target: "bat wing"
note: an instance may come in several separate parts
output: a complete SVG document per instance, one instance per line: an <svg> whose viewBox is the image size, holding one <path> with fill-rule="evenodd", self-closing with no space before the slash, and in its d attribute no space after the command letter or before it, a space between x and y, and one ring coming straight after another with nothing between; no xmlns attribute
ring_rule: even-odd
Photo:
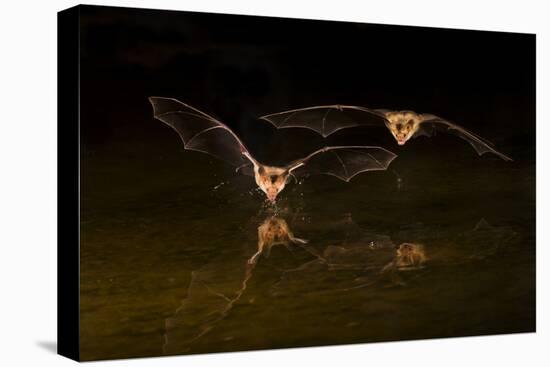
<svg viewBox="0 0 550 367"><path fill-rule="evenodd" d="M298 109L281 112L260 117L260 118L269 122L277 128L290 128L292 127L305 128L315 131L324 137L326 137L339 130L352 127L364 125L379 126L384 126L386 120L384 114L379 112L362 107L357 106L335 105L328 105L326 106L317 106Z"/></svg>
<svg viewBox="0 0 550 367"><path fill-rule="evenodd" d="M387 109L374 109L373 111L384 117L387 113L394 112L393 110Z"/></svg>
<svg viewBox="0 0 550 367"><path fill-rule="evenodd" d="M492 153L506 161L512 161L512 159L494 149L493 144L487 141L473 133L453 123L434 115L427 114L423 114L424 121L420 125L419 129L415 135L416 136L423 135L432 136L437 131L442 131L454 134L466 141L473 147L480 156L486 153Z"/></svg>
<svg viewBox="0 0 550 367"><path fill-rule="evenodd" d="M185 149L207 153L234 166L238 172L250 175L253 170L249 169L254 166L251 157L243 143L231 129L221 122L203 112L177 100L172 98L156 97L150 97L149 100L153 107L154 117L171 127L178 133L182 140ZM249 158L245 156L245 152Z"/></svg>
<svg viewBox="0 0 550 367"><path fill-rule="evenodd" d="M362 172L378 170L386 170L391 162L397 157L397 155L383 148L374 146L335 146L333 147L326 147L319 150L302 159L292 162L288 167L289 172L294 175L323 174L332 175L344 181L349 182L353 177Z"/></svg>

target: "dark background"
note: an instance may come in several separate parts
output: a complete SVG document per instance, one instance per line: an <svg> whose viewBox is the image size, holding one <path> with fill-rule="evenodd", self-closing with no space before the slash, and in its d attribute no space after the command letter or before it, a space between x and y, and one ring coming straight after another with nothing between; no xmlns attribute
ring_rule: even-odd
<svg viewBox="0 0 550 367"><path fill-rule="evenodd" d="M85 360L160 355L165 341L167 319L174 317L188 293L193 273L205 267L239 270L257 249L258 226L275 214L287 219L289 227L321 252L327 245L348 243L349 227L366 234L349 240L351 244L368 244L377 236L386 236L393 243L425 243L430 261L425 272L415 273L413 285L388 289L383 281L368 292L350 292L347 298L305 295L289 286L289 297L272 297L269 292L281 269L294 267L296 252L281 251L260 261L255 278L248 283L247 297L256 297L255 306L243 301L217 328L182 353L244 350L358 342L535 331L535 35L530 35L258 17L83 6L80 10L80 171L79 324L81 358ZM219 118L238 133L252 153L264 164L287 163L327 144L378 144L400 155L386 171L359 174L347 183L323 174L288 184L274 207L263 205L265 197L249 177L236 174L234 168L206 154L185 150L174 130L154 118L148 96L174 97ZM407 109L440 115L494 142L497 149L515 160L509 163L489 154L479 157L469 144L453 135L413 139L400 148L386 129L358 128L342 130L326 139L306 129L276 129L257 117L284 110L321 104L350 104L374 108ZM77 127L71 113L60 120L60 136ZM298 285L306 295L311 284L306 276ZM68 99L59 109L72 112L76 104ZM234 276L222 273L210 279L216 282ZM362 319L362 326L351 330L345 325ZM312 274L328 280L323 269ZM491 230L479 230L479 224L488 223ZM62 64L71 69L75 57ZM70 70L60 69L60 81ZM225 331L236 337L227 342ZM356 279L343 274L341 281ZM188 321L201 324L198 316Z"/></svg>
<svg viewBox="0 0 550 367"><path fill-rule="evenodd" d="M406 109L440 115L473 131L493 142L501 150L516 160L534 161L535 77L535 35L306 20L85 6L81 8L81 134L84 155L107 145L124 141L134 144L180 143L173 131L154 119L147 97L153 95L177 98L217 117L235 130L259 159L270 161L297 157L313 147L328 144L310 131L277 132L267 123L257 120L258 116L289 109L321 104L350 104L375 108ZM331 137L329 143L343 139L349 143L373 142L386 145L397 153L411 154L423 144L408 144L407 149L399 149L386 131L381 139L364 129L353 129ZM439 141L433 149L457 149L469 152L470 147L454 138ZM313 146L303 146L305 140Z"/></svg>

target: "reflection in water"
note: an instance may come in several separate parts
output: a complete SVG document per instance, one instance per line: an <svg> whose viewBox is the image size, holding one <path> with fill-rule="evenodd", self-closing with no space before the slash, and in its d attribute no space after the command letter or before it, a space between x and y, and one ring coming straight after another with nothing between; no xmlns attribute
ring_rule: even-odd
<svg viewBox="0 0 550 367"><path fill-rule="evenodd" d="M259 255L264 254L265 258L269 256L271 249L274 245L285 245L288 249L289 243L298 244L296 245L306 244L308 241L294 236L290 230L286 221L282 218L274 216L265 220L258 228L258 250L248 261L249 264L255 264Z"/></svg>
<svg viewBox="0 0 550 367"><path fill-rule="evenodd" d="M296 268L283 271L278 282L273 287L272 295L279 296L288 292L294 292L301 287L301 294L327 294L335 292L345 292L368 287L387 280L394 284L404 285L403 280L393 274L389 277L385 277L390 272L407 269L414 270L422 269L426 258L424 247L421 245L406 243L396 247L389 236L364 231L360 238L354 241L343 239L337 244L328 245L317 259L312 260Z"/></svg>
<svg viewBox="0 0 550 367"><path fill-rule="evenodd" d="M221 255L219 261L215 261L192 273L192 277L187 297L182 303L181 307L176 311L174 316L166 320L166 326L165 343L163 348L164 354L180 353L185 352L193 342L197 340L214 328L216 324L225 318L236 303L241 299L247 288L247 284L251 278L257 263L259 255L269 256L272 247L276 245L283 245L289 249L290 244L298 245L314 256L320 257L315 251L304 246L308 240L295 237L284 218L272 216L263 221L257 228L258 238L258 249L248 260L242 261L242 254L237 253L236 259Z"/></svg>
<svg viewBox="0 0 550 367"><path fill-rule="evenodd" d="M518 165L513 174L488 160L468 165L450 160L443 167L454 174L441 176L440 156L427 164L399 165L395 176L372 174L346 186L335 179L312 180L307 186L293 184L290 192L269 208L258 208L258 201L248 197L246 178L238 176L211 181L214 169L201 159L181 154L166 155L170 165L151 160L148 165L97 153L96 163L84 161L88 183L83 192L80 295L81 299L81 351L83 359L104 359L158 355L164 346L167 353L223 352L241 350L472 335L533 331L535 319L535 226L534 166ZM259 249L258 227L274 215L285 220L292 237L308 240L303 245L286 238L289 247L274 245L268 258L256 256L254 265L247 263ZM400 272L396 247L404 243L424 245L425 263ZM157 168L182 164L196 168L196 176ZM212 185L232 180L213 190ZM135 149L128 149L128 156L133 156Z"/></svg>
<svg viewBox="0 0 550 367"><path fill-rule="evenodd" d="M173 316L166 320L165 342L163 348L165 354L181 353L189 351L190 346L212 330L220 322L227 317L237 302L241 301L259 258L263 254L267 259L273 246L282 245L292 252L291 245L297 245L309 255L302 263L295 267L284 269L276 266L271 270L279 273L278 277L268 289L273 297L281 294L280 288L299 294L317 291L339 291L357 288L356 284L351 288L342 287L349 282L345 277L331 286L326 279L334 271L343 270L347 271L354 270L362 274L379 272L392 256L393 245L388 236L371 235L368 242L349 243L347 238L342 239L343 243L336 245L328 245L321 254L313 247L307 245L308 241L295 236L284 218L276 216L269 216L257 228L257 251L245 260L243 254L238 251L222 256L192 273L191 280L186 297ZM397 250L397 255L391 263L401 268L408 261L419 262L415 255L406 252L404 247ZM345 229L343 234L349 234L349 227L354 225L349 214L344 217L342 225ZM351 277L352 282L360 282L359 287L365 287L364 277ZM294 274L298 276L301 289L296 289L296 285L292 283ZM249 305L255 301L253 297L248 300Z"/></svg>
<svg viewBox="0 0 550 367"><path fill-rule="evenodd" d="M231 310L236 302L241 298L247 287L247 283L250 279L255 265L245 262L240 268L230 261L225 262L231 266L224 266L224 261L210 264L197 271L193 271L186 299L182 303L173 317L167 319L165 324L166 330L163 350L165 354L180 353L187 351L190 344L197 340L212 330L217 323L225 318Z"/></svg>
<svg viewBox="0 0 550 367"><path fill-rule="evenodd" d="M426 261L427 259L423 245L419 244L407 243L403 243L397 247L395 259L382 270L409 270L420 269Z"/></svg>
<svg viewBox="0 0 550 367"><path fill-rule="evenodd" d="M483 259L489 256L495 255L500 249L506 251L514 249L519 240L519 234L510 228L500 227L495 227L490 224L483 218L475 225L474 229L463 234L459 239L463 245L469 252L469 259Z"/></svg>
<svg viewBox="0 0 550 367"><path fill-rule="evenodd" d="M192 273L192 278L185 299L172 317L166 319L164 353L170 354L191 352L191 348L236 311L236 305L245 310L236 317L239 321L227 321L232 327L221 328L214 337L205 338L205 343L229 343L236 338L243 337L240 325L246 325L245 315L272 314L266 310L275 299L283 299L287 306L309 308L307 300L301 307L299 299L306 297L317 299L337 299L344 294L359 298L369 294L374 295L384 289L404 289L420 283L434 281L424 279L433 274L434 269L453 268L462 264L486 258L495 254L499 246L509 245L517 239L513 231L492 227L483 219L471 230L463 233L453 240L443 240L430 244L430 252L426 245L415 242L403 242L397 247L389 236L358 229L348 214L343 221L329 221L333 223L341 223L333 236L314 236L317 240L309 241L295 237L287 221L273 214L257 225L257 251L251 255L250 246L244 251L234 249L221 255L216 259ZM249 288L253 273L259 263L263 272L248 296L244 296ZM305 233L321 226L316 223L303 222L293 223L303 228L299 231ZM275 258L266 259L275 245L282 245L290 251L279 252ZM428 232L416 224L408 236L413 241L415 233ZM293 250L295 246L304 250L302 258L297 258ZM265 263L258 260L262 253L266 258ZM350 233L359 231L358 235L350 237ZM355 325L355 320L345 325Z"/></svg>

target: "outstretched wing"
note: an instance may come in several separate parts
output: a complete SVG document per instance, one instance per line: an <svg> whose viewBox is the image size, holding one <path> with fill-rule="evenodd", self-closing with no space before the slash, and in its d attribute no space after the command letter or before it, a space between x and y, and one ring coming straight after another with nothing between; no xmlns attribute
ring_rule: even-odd
<svg viewBox="0 0 550 367"><path fill-rule="evenodd" d="M415 135L423 135L432 136L435 131L442 131L454 134L466 141L473 147L480 156L486 153L492 153L506 161L512 161L512 159L494 149L493 144L459 126L437 116L429 114L422 114L423 120L420 124L419 129Z"/></svg>
<svg viewBox="0 0 550 367"><path fill-rule="evenodd" d="M336 146L332 147L326 147L319 150L302 159L292 162L288 167L289 172L294 175L313 174L323 174L332 175L344 181L348 182L355 176L361 172L379 170L386 170L391 162L397 157L397 155L383 148L374 146Z"/></svg>
<svg viewBox="0 0 550 367"><path fill-rule="evenodd" d="M339 130L352 127L364 125L379 126L384 126L386 119L382 113L362 107L356 106L336 105L321 106L309 107L281 112L260 117L260 118L269 122L278 128L289 128L294 127L310 129L326 137Z"/></svg>
<svg viewBox="0 0 550 367"><path fill-rule="evenodd" d="M165 123L174 129L180 136L183 142L185 149L203 152L211 155L234 166L239 171L245 174L250 174L250 168L253 160L245 146L233 131L224 124L214 118L199 110L177 100L172 98L156 97L150 97L149 100L153 107L155 118Z"/></svg>

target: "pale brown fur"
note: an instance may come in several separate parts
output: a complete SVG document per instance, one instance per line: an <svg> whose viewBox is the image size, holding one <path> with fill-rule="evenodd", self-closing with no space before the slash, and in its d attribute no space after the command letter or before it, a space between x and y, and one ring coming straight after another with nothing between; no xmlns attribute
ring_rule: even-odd
<svg viewBox="0 0 550 367"><path fill-rule="evenodd" d="M265 220L258 228L258 250L248 261L249 264L253 264L257 261L257 257L262 253L269 254L272 246L281 244L287 246L291 243L300 244L304 244L308 242L306 240L294 237L287 223L283 218L272 217Z"/></svg>
<svg viewBox="0 0 550 367"><path fill-rule="evenodd" d="M255 180L258 186L266 195L269 201L274 202L278 194L285 188L289 175L288 169L277 167L259 165L254 166L254 172Z"/></svg>
<svg viewBox="0 0 550 367"><path fill-rule="evenodd" d="M421 122L424 120L421 114L418 114L412 111L393 111L391 112L386 112L385 116L388 121L387 127L395 138L399 145L403 145L415 134L419 127Z"/></svg>
<svg viewBox="0 0 550 367"><path fill-rule="evenodd" d="M424 246L420 244L407 243L403 243L396 249L395 267L400 268L413 267L417 267L422 265L427 259L426 254L425 256Z"/></svg>

